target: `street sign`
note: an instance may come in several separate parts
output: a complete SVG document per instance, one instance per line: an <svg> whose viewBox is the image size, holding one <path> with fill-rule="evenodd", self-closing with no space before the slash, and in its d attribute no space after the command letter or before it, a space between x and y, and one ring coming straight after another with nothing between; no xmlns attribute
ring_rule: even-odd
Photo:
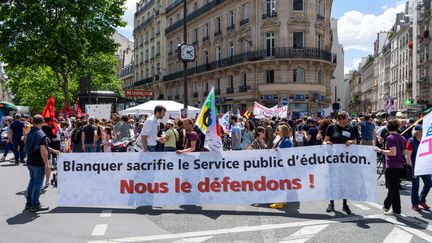
<svg viewBox="0 0 432 243"><path fill-rule="evenodd" d="M283 106L287 106L289 102L287 97L283 97L281 100L282 107Z"/></svg>
<svg viewBox="0 0 432 243"><path fill-rule="evenodd" d="M152 97L154 96L154 92L151 90L125 90L125 96L128 97Z"/></svg>
<svg viewBox="0 0 432 243"><path fill-rule="evenodd" d="M182 110L181 108L181 118L183 119L187 118L188 113L188 109L187 108L183 108Z"/></svg>

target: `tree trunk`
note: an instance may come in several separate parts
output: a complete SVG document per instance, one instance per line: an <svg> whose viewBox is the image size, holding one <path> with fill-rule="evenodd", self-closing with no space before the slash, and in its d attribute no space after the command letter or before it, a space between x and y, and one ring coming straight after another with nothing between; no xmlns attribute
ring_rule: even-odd
<svg viewBox="0 0 432 243"><path fill-rule="evenodd" d="M67 74L62 72L61 74L63 78L63 89L65 97L65 103L69 108L70 106L70 102L68 86L68 76Z"/></svg>

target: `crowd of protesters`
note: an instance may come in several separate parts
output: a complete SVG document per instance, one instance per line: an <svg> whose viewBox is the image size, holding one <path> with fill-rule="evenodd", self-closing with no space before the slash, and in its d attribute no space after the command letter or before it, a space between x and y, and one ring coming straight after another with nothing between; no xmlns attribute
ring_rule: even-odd
<svg viewBox="0 0 432 243"><path fill-rule="evenodd" d="M26 208L35 211L47 209L39 204L39 189L48 187L51 169L56 167L58 153L81 152L111 152L114 142L128 140L135 141L135 149L144 152L168 152L185 153L205 151L205 137L195 125L195 120L191 118L181 119L165 119L166 108L158 105L151 116L141 116L137 117L113 115L111 120L100 119L84 116L80 117L56 118L56 127L50 118L44 119L40 116L31 117L26 115L15 114L13 118L8 116L2 120L8 131L8 139L5 143L2 161L6 159L9 149L13 151L15 164L24 163L26 157L31 179L29 183ZM385 156L385 179L388 192L383 209L388 212L392 208L394 214L401 214L400 192L400 180L405 164L415 166L416 153L422 136L421 125L412 126L415 121L400 119L385 120L367 115L351 119L346 112L339 112L334 119L307 117L296 119L257 119L233 115L229 116L230 129L222 132L223 150L244 150L277 149L307 146L341 144L348 146L355 144L374 146L376 152ZM425 200L432 185L431 176L414 177L412 189L412 210L430 209ZM279 202L268 205L272 208L282 209L287 203ZM342 210L348 214L352 214L347 202L344 198ZM335 211L333 199L326 208L327 213ZM421 177L424 187L419 195L419 181Z"/></svg>

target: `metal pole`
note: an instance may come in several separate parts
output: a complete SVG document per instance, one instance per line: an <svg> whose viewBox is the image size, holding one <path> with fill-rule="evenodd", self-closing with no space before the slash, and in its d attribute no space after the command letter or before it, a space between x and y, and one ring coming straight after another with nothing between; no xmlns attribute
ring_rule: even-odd
<svg viewBox="0 0 432 243"><path fill-rule="evenodd" d="M335 104L337 101L337 87L335 84Z"/></svg>
<svg viewBox="0 0 432 243"><path fill-rule="evenodd" d="M187 77L187 63L185 60L183 63L183 79L184 85L184 109L187 109L188 105L188 96ZM184 13L183 26L184 44L187 44L187 9L186 0L183 0L183 9Z"/></svg>

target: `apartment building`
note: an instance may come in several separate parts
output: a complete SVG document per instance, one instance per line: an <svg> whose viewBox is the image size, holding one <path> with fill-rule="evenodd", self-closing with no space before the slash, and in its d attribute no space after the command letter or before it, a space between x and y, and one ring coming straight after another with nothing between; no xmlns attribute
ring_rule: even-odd
<svg viewBox="0 0 432 243"><path fill-rule="evenodd" d="M315 115L331 103L330 81L336 66L336 56L331 52L332 44L332 35L330 25L330 16L333 0L320 0L316 1L296 0L279 1L273 0L192 0L187 2L188 36L186 43L195 45L197 52L197 60L188 64L188 94L191 105L200 106L213 84L217 95L217 106L221 111L250 109L255 101L271 106L279 104L282 97L289 98L289 109L294 112L308 112ZM166 50L161 49L161 56L166 55L166 71L161 82L157 82L160 96L179 101L183 101L183 63L178 60L177 46L183 42L183 0L170 2L164 10L167 28L160 34L166 37ZM135 75L152 78L151 71L149 77L141 68ZM144 47L142 53L136 53L136 59L145 60Z"/></svg>

